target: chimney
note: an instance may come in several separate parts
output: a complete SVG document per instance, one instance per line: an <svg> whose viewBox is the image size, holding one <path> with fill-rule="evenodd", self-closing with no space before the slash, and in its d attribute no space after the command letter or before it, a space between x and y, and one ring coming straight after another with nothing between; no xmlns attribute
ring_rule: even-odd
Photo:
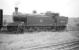
<svg viewBox="0 0 79 50"><path fill-rule="evenodd" d="M34 9L33 14L36 14L38 12L35 10Z"/></svg>
<svg viewBox="0 0 79 50"><path fill-rule="evenodd" d="M18 7L15 7L15 13L18 14Z"/></svg>

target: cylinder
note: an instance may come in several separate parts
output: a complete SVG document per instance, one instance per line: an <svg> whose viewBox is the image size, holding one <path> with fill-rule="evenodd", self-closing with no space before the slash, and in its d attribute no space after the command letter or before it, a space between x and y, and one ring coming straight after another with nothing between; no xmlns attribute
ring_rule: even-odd
<svg viewBox="0 0 79 50"><path fill-rule="evenodd" d="M4 10L0 9L0 30L2 28L3 24L3 11Z"/></svg>

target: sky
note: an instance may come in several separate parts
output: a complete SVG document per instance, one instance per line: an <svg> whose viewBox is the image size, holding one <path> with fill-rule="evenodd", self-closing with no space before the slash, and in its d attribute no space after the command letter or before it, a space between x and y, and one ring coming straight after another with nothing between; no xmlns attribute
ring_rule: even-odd
<svg viewBox="0 0 79 50"><path fill-rule="evenodd" d="M2 14L7 15L5 14L10 15L12 15L13 11L14 13L14 8L16 5L19 9L19 12L26 13L32 13L33 10L36 10L38 14L41 13L45 13L46 11L50 11L58 13L60 13L61 16L74 17L79 17L79 13L78 15L79 11L79 0L0 0L0 9L4 9L3 10L4 13Z"/></svg>

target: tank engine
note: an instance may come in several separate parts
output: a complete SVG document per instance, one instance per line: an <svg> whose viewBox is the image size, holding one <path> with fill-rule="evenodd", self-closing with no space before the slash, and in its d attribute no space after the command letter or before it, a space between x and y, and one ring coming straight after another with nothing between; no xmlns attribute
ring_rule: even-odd
<svg viewBox="0 0 79 50"><path fill-rule="evenodd" d="M12 32L16 31L14 32L20 31L24 32L22 31L29 31L27 32L32 31L48 31L57 30L55 31L64 30L65 29L68 22L68 17L60 16L59 17L59 13L50 13L48 12L43 15L41 14L23 14L25 15L21 14L18 14L17 10L18 12L18 8L15 8L16 13L15 14L14 16L13 14L13 20L14 22L13 23L9 23L7 26L8 31L14 31Z"/></svg>

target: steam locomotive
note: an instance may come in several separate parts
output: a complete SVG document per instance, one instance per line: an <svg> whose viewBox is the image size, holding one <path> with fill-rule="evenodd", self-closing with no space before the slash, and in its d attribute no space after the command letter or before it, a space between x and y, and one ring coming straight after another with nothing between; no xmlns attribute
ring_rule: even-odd
<svg viewBox="0 0 79 50"><path fill-rule="evenodd" d="M15 12L13 16L13 22L12 23L8 23L7 27L7 31L12 32L26 32L24 31L28 32L41 31L60 31L65 29L68 22L68 17L60 16L59 13L55 13L47 12L44 14L36 14L35 10L34 13L35 14L21 14L18 12L18 8L15 8Z"/></svg>
<svg viewBox="0 0 79 50"><path fill-rule="evenodd" d="M27 32L42 31L53 31L53 30L57 31L64 30L65 29L68 22L68 17L60 16L59 17L59 13L55 13L47 12L44 14L36 14L35 10L34 13L35 14L26 14L22 15L24 14L19 14L18 12L18 8L15 8L15 15L13 15L13 20L14 22L13 23L9 23L7 26L8 31L10 31L15 32L13 31L18 32L20 32L18 31L22 32L26 31Z"/></svg>

